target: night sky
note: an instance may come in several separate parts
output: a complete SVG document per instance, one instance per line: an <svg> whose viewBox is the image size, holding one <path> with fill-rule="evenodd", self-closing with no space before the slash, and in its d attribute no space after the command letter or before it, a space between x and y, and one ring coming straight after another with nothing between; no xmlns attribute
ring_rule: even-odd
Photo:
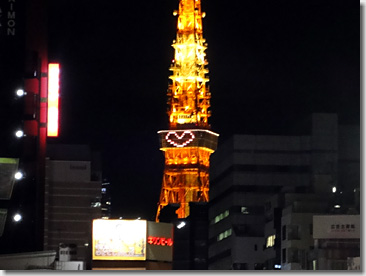
<svg viewBox="0 0 366 276"><path fill-rule="evenodd" d="M171 45L175 35L177 18L172 15L173 10L178 8L178 0L103 1L64 0L49 2L49 51L50 61L60 62L62 70L61 83L61 113L60 138L50 142L90 144L93 148L101 151L103 159L103 175L112 183L112 216L140 216L147 219L154 219L160 192L164 166L164 157L159 148L157 131L168 128L168 120L166 112L166 93L168 86L169 67L175 53ZM360 5L358 1L342 0L278 1L202 0L202 9L207 15L203 22L204 36L208 43L207 55L210 81L212 116L210 120L212 130L220 134L219 144L234 134L262 134L295 135L301 132L301 125L312 112L337 112L340 124L360 124Z"/></svg>

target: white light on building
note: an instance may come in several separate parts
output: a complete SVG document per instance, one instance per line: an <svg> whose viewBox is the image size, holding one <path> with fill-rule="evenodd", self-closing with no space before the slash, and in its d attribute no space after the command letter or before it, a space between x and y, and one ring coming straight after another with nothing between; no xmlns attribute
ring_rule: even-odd
<svg viewBox="0 0 366 276"><path fill-rule="evenodd" d="M15 173L14 176L16 180L19 180L23 178L23 173L19 171Z"/></svg>
<svg viewBox="0 0 366 276"><path fill-rule="evenodd" d="M22 216L18 213L13 216L13 220L16 222L20 222L22 220Z"/></svg>
<svg viewBox="0 0 366 276"><path fill-rule="evenodd" d="M187 224L183 221L181 222L177 225L178 230L179 229L183 228L183 227Z"/></svg>
<svg viewBox="0 0 366 276"><path fill-rule="evenodd" d="M22 130L18 130L15 132L15 136L19 138L23 137L24 136L24 132Z"/></svg>

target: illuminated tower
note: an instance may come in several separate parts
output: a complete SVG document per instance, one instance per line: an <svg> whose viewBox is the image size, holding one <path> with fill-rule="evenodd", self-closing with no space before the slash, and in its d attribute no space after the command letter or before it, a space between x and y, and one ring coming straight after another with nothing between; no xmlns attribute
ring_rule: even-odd
<svg viewBox="0 0 366 276"><path fill-rule="evenodd" d="M174 15L178 16L177 29L177 35L172 46L175 50L175 55L170 69L173 73L169 78L171 82L168 91L168 102L169 130L159 131L160 149L165 153L165 167L156 219L158 222L161 209L168 204L179 203L180 207L177 211L178 218L186 218L189 214L189 202L207 202L209 198L209 155L216 150L218 135L210 130L208 122L210 102L210 93L206 84L209 80L206 75L208 71L206 67L207 63L205 52L207 45L203 37L202 26L202 19L205 15L201 10L201 0L180 0L178 11L174 11Z"/></svg>

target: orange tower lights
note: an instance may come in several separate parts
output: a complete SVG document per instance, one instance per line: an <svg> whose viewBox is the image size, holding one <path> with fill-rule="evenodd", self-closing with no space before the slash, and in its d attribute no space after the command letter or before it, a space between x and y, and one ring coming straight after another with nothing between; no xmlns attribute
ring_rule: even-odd
<svg viewBox="0 0 366 276"><path fill-rule="evenodd" d="M170 69L173 73L169 78L171 82L168 91L168 102L169 130L159 131L161 149L165 155L165 166L156 219L158 222L161 209L165 206L172 203L179 203L180 207L177 211L178 218L186 218L189 214L189 202L207 202L209 198L209 155L216 150L218 134L211 131L208 122L211 95L206 84L209 80L206 75L208 71L206 67L207 63L205 51L207 47L202 30L202 19L205 15L201 10L201 0L179 0L179 10L173 13L178 16L177 29L177 35L172 46L175 50L175 56Z"/></svg>

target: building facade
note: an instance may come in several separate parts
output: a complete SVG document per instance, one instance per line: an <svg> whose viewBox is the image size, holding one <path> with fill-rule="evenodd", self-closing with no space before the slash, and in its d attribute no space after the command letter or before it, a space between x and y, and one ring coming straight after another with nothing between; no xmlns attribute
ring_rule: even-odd
<svg viewBox="0 0 366 276"><path fill-rule="evenodd" d="M45 234L44 241L44 250L58 250L60 244L71 244L76 245L76 255L74 259L79 260L90 260L91 246L91 232L92 220L101 217L101 194L102 182L100 169L94 167L92 153L88 146L78 145L49 145L48 150L46 164L45 211L44 230Z"/></svg>
<svg viewBox="0 0 366 276"><path fill-rule="evenodd" d="M235 135L220 146L212 159L209 220L211 224L209 234L209 269L250 269L308 269L308 259L306 255L314 246L312 235L312 215L330 212L347 212L350 208L357 209L357 193L360 181L359 168L359 136L356 128L351 127L353 136L347 133L347 127L339 127L337 114L312 114L311 129L309 135L293 136ZM352 190L346 187L348 181L352 181Z"/></svg>
<svg viewBox="0 0 366 276"><path fill-rule="evenodd" d="M312 262L314 269L319 270L360 270L360 215L321 215L313 217L313 221L314 231L313 235L314 239L314 246Z"/></svg>

